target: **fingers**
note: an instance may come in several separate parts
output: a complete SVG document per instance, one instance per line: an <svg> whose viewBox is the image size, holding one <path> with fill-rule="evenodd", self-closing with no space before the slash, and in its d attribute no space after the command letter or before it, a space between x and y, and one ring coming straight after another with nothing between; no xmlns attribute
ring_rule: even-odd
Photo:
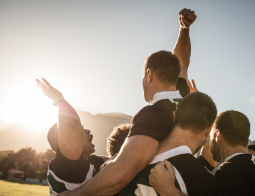
<svg viewBox="0 0 255 196"><path fill-rule="evenodd" d="M193 88L196 88L196 85L193 79L191 80L192 82Z"/></svg>
<svg viewBox="0 0 255 196"><path fill-rule="evenodd" d="M182 27L189 28L190 25L195 21L197 16L196 16L194 11L192 11L189 9L184 8L184 9L179 12L179 20Z"/></svg>
<svg viewBox="0 0 255 196"><path fill-rule="evenodd" d="M51 85L46 79L42 78L43 81L49 88Z"/></svg>
<svg viewBox="0 0 255 196"><path fill-rule="evenodd" d="M170 171L174 172L174 170L172 165L169 161L165 160L164 159L165 166L168 171Z"/></svg>
<svg viewBox="0 0 255 196"><path fill-rule="evenodd" d="M46 92L47 88L48 89L46 85L41 82L40 80L36 79L38 87L44 92Z"/></svg>
<svg viewBox="0 0 255 196"><path fill-rule="evenodd" d="M189 79L188 81L188 85L191 90L192 88L192 86Z"/></svg>

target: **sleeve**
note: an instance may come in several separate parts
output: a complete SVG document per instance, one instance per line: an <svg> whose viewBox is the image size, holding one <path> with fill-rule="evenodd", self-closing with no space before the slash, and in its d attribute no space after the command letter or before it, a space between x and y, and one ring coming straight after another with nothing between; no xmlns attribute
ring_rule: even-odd
<svg viewBox="0 0 255 196"><path fill-rule="evenodd" d="M224 196L243 195L251 195L250 190L249 183L243 176L242 172L240 172L240 169L236 167L233 167L229 164L224 165L219 168L218 169L215 175L216 183L216 195L219 196Z"/></svg>
<svg viewBox="0 0 255 196"><path fill-rule="evenodd" d="M176 89L180 91L180 93L183 98L189 94L190 92L189 86L188 85L186 79L179 77L177 82Z"/></svg>
<svg viewBox="0 0 255 196"><path fill-rule="evenodd" d="M136 135L143 135L148 136L160 142L164 139L165 139L172 129L173 125L173 114L172 112L167 114L163 111L158 112L157 110L149 109L145 109L147 110L142 110L134 117L133 121L133 125L128 136L129 137Z"/></svg>
<svg viewBox="0 0 255 196"><path fill-rule="evenodd" d="M94 165L96 171L98 172L101 165L104 164L104 160L100 157L94 155L90 155L88 158L89 162L93 165Z"/></svg>
<svg viewBox="0 0 255 196"><path fill-rule="evenodd" d="M203 156L199 156L197 159L201 164L202 166L206 167L209 171L213 171L214 167L211 166L208 162Z"/></svg>

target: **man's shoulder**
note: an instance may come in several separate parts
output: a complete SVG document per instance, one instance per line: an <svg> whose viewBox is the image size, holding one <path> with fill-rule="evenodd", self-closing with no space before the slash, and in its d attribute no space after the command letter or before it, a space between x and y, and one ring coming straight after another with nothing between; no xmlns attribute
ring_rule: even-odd
<svg viewBox="0 0 255 196"><path fill-rule="evenodd" d="M176 110L177 108L176 104L172 102L168 99L165 99L161 100L152 105L148 105L141 109L134 117L134 119L146 115L146 116L151 115L156 115L161 113L172 112Z"/></svg>
<svg viewBox="0 0 255 196"><path fill-rule="evenodd" d="M177 170L183 180L184 185L185 184L187 191L189 195L213 195L215 190L215 180L213 175L207 171L195 157L191 154L182 154L170 158L168 159Z"/></svg>

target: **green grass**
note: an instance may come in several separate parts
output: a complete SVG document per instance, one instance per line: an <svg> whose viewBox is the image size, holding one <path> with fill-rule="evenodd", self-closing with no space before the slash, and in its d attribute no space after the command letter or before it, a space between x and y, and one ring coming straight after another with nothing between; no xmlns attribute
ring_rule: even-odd
<svg viewBox="0 0 255 196"><path fill-rule="evenodd" d="M13 182L2 180L0 180L0 196L48 196L49 194L49 187L45 185L40 185L28 184L21 182Z"/></svg>

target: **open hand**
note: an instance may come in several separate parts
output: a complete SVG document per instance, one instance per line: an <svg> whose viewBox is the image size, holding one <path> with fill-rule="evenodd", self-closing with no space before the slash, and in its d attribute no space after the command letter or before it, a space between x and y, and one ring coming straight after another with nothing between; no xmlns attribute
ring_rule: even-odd
<svg viewBox="0 0 255 196"><path fill-rule="evenodd" d="M195 21L197 16L196 16L194 11L192 11L189 9L184 8L184 9L179 12L179 22L182 28L189 28L191 24Z"/></svg>
<svg viewBox="0 0 255 196"><path fill-rule="evenodd" d="M51 85L46 79L42 78L43 83L38 79L36 79L38 87L41 89L45 96L49 97L54 103L55 103L63 99L64 98L62 93L56 89L52 86Z"/></svg>

